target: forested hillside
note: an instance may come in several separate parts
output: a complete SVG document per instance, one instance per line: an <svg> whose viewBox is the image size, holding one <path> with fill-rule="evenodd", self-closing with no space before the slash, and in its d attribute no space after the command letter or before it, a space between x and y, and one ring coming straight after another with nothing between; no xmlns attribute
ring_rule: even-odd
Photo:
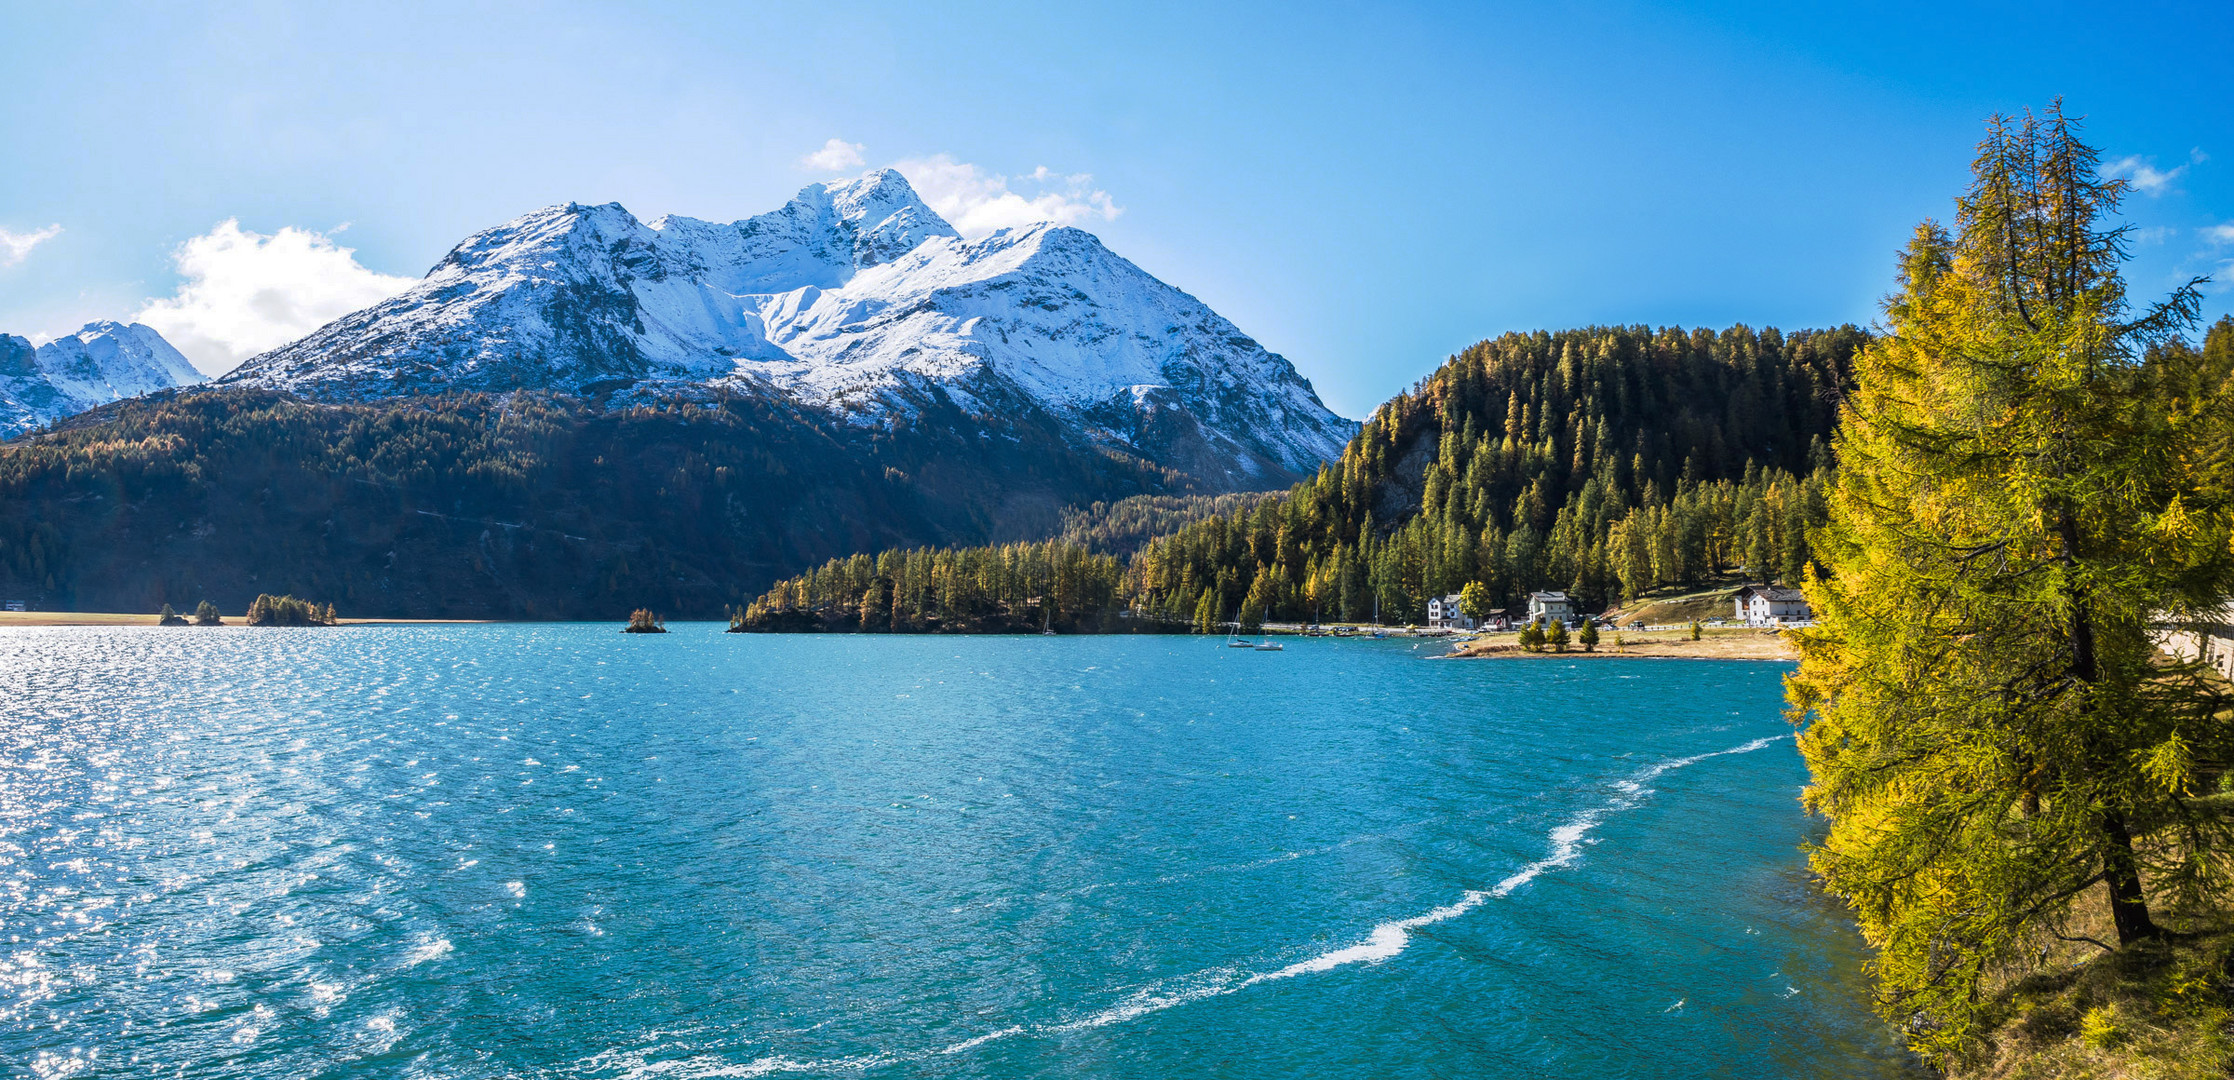
<svg viewBox="0 0 2234 1080"><path fill-rule="evenodd" d="M1592 603L1742 565L1760 577L1792 573L1805 558L1804 524L1821 513L1818 488L1804 479L1827 466L1838 389L1864 333L1854 328L1784 334L1738 326L1718 333L1634 327L1507 335L1475 345L1374 414L1342 456L1280 502L1236 518L1205 521L1146 547L1134 563L1132 589L1140 605L1166 617L1192 619L1207 593L1220 611L1268 609L1277 617L1420 619L1426 599L1480 580L1504 603L1540 587L1568 588Z"/></svg>
<svg viewBox="0 0 2234 1080"><path fill-rule="evenodd" d="M770 396L616 405L557 395L447 395L355 405L313 404L274 390L236 389L158 395L106 407L0 449L0 593L40 609L146 611L213 600L230 615L262 592L321 597L361 617L615 618L646 604L669 616L715 617L786 576L834 556L899 547L979 544L1054 535L1064 506L1188 488L1188 478L1102 449L1079 448L1039 417L1010 418L987 430L979 419L937 411L875 427L849 425Z"/></svg>
<svg viewBox="0 0 2234 1080"><path fill-rule="evenodd" d="M1061 540L1095 551L1128 556L1152 540L1204 519L1242 515L1269 501L1277 501L1284 492L1268 491L1201 495L1139 495L1109 503L1097 502L1085 507L1065 508Z"/></svg>
<svg viewBox="0 0 2234 1080"><path fill-rule="evenodd" d="M1246 500L1147 543L1130 561L1120 593L1124 604L1169 625L1237 617L1420 620L1426 599L1479 580L1505 604L1543 586L1573 590L1592 604L1741 567L1757 577L1795 577L1808 558L1804 529L1821 518L1838 393L1865 333L1854 327L1784 334L1738 326L1720 332L1632 327L1511 334L1473 346L1375 413L1339 459L1281 497ZM834 603L837 598L808 587L772 594L760 611ZM1097 529L1074 517L1071 539L1091 545ZM1202 504L1171 500L1167 513L1192 517ZM1146 519L1157 503L1134 499L1130 515Z"/></svg>

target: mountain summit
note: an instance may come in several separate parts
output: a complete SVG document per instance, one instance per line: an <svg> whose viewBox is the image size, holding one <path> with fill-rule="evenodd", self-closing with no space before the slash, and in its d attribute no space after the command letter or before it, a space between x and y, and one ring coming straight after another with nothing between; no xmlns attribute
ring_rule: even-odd
<svg viewBox="0 0 2234 1080"><path fill-rule="evenodd" d="M224 379L342 401L457 390L549 390L572 394L774 392L870 426L906 421L934 405L988 418L1042 413L1078 443L1124 451L1221 489L1272 488L1302 477L1339 452L1358 426L1331 413L1293 366L1186 293L1159 281L1080 230L1045 223L967 241L927 206L898 172L884 169L853 180L808 186L781 209L726 225L673 215L643 223L617 204L551 206L467 238L411 289L247 362Z"/></svg>
<svg viewBox="0 0 2234 1080"><path fill-rule="evenodd" d="M36 347L26 338L0 333L0 438L5 438L104 404L158 390L202 382L202 375L156 331L144 325L99 321L86 325L77 332Z"/></svg>

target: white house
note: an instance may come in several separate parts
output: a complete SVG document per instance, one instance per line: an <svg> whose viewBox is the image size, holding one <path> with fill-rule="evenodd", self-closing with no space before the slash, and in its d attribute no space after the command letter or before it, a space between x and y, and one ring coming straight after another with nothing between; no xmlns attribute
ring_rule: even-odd
<svg viewBox="0 0 2234 1080"><path fill-rule="evenodd" d="M1768 585L1745 585L1734 596L1735 618L1751 626L1768 626L1791 622L1807 621L1812 618L1812 611L1804 595L1800 590Z"/></svg>
<svg viewBox="0 0 2234 1080"><path fill-rule="evenodd" d="M1460 595L1455 593L1446 596L1430 598L1427 607L1427 625L1431 628L1456 629L1475 629L1475 620L1463 614Z"/></svg>
<svg viewBox="0 0 2234 1080"><path fill-rule="evenodd" d="M2213 613L2208 613L2196 621L2161 625L2155 635L2158 644L2166 652L2181 660L2200 660L2226 679L2234 680L2234 604Z"/></svg>
<svg viewBox="0 0 2234 1080"><path fill-rule="evenodd" d="M1567 595L1563 591L1532 592L1528 599L1528 617L1531 622L1539 622L1555 620L1563 623L1572 622L1574 618L1574 608Z"/></svg>

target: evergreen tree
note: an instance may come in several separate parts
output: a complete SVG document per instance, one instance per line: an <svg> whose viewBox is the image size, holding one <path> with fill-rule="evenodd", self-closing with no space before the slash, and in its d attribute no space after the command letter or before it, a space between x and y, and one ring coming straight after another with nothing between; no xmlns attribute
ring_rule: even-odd
<svg viewBox="0 0 2234 1080"><path fill-rule="evenodd" d="M1261 633L1264 621L1264 613L1270 604L1270 590L1267 573L1260 571L1257 580L1245 598L1238 613L1241 631L1250 634Z"/></svg>
<svg viewBox="0 0 2234 1080"><path fill-rule="evenodd" d="M1460 606L1462 614L1478 623L1491 615L1495 608L1490 598L1489 590L1480 581L1468 581L1460 591Z"/></svg>
<svg viewBox="0 0 2234 1080"><path fill-rule="evenodd" d="M1600 641L1599 632L1594 621L1586 620L1578 635L1578 640L1586 653L1594 653L1595 647Z"/></svg>
<svg viewBox="0 0 2234 1080"><path fill-rule="evenodd" d="M1881 1001L1927 1055L1944 1055L1965 1044L1994 971L2059 926L2073 904L2104 896L2120 947L2160 933L2143 887L2170 898L2226 889L2226 822L2185 799L2202 763L2234 759L2225 700L2193 664L2165 660L2151 642L2152 623L2215 608L2233 586L2227 447L2230 363L2171 340L2194 319L2193 286L2137 317L2129 315L2118 273L2122 230L2104 227L2125 185L2098 176L2095 155L2060 110L1991 124L1950 232L1928 221L1916 231L1885 309L1889 333L1862 352L1835 441L1839 468L1815 554L1829 574L1809 584L1819 628L1801 634L1803 661L1788 690L1813 780L1805 802L1832 823L1812 862L1831 892L1849 902L1878 954Z"/></svg>

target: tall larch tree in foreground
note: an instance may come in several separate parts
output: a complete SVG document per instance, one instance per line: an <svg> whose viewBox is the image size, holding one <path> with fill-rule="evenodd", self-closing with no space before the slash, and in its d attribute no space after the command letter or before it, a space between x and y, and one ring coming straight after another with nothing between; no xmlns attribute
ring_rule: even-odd
<svg viewBox="0 0 2234 1080"><path fill-rule="evenodd" d="M2097 174L2097 156L2057 105L2044 115L1991 121L1951 233L1927 221L1905 251L1881 336L1862 352L1842 408L1828 524L1813 538L1825 575L1809 584L1820 626L1802 637L1803 662L1787 688L1812 780L1804 801L1831 824L1812 861L1831 892L1849 902L1877 953L1882 1006L1929 1056L1963 1047L1986 995L2025 945L2075 933L2073 914L2106 906L2119 948L2163 932L2152 901L2180 903L2226 887L2226 827L2190 798L2192 787L2234 757L2225 701L2196 665L2171 661L2153 646L2157 627L2217 607L2233 587L2227 488L2228 368L2179 340L2197 319L2195 283L2139 314L2129 311L2119 273L2124 230L2108 227L2125 185Z"/></svg>

